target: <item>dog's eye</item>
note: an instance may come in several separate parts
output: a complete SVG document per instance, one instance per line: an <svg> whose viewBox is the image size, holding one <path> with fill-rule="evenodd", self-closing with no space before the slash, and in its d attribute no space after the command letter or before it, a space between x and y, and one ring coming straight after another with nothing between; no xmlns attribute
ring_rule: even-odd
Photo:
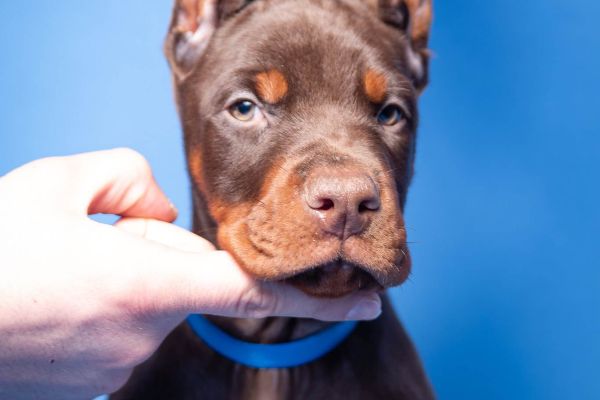
<svg viewBox="0 0 600 400"><path fill-rule="evenodd" d="M235 103L229 107L229 113L235 118L241 121L248 121L252 120L255 115L257 111L257 106L252 101L246 100L242 100Z"/></svg>
<svg viewBox="0 0 600 400"><path fill-rule="evenodd" d="M389 126L395 125L404 119L404 115L402 111L399 106L392 104L386 106L381 110L377 116L378 123L382 125Z"/></svg>

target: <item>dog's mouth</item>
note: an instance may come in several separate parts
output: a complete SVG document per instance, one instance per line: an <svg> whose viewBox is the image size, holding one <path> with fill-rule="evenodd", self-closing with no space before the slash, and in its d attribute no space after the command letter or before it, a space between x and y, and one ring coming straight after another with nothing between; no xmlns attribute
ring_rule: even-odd
<svg viewBox="0 0 600 400"><path fill-rule="evenodd" d="M290 277L284 279L283 282L290 284L300 289L309 295L323 297L339 297L357 291L376 291L383 290L383 286L376 280L374 276L363 267L340 258L311 268Z"/></svg>

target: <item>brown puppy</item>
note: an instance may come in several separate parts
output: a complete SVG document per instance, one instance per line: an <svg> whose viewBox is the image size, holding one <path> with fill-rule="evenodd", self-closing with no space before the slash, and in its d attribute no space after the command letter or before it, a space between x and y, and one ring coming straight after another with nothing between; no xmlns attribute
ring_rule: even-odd
<svg viewBox="0 0 600 400"><path fill-rule="evenodd" d="M403 207L413 167L417 121L417 96L427 83L428 56L426 47L431 16L431 0L221 0L177 0L165 49L173 72L176 97L181 117L194 198L194 231L231 253L243 268L260 279L285 281L315 296L341 296L357 290L379 290L402 283L411 271L403 218ZM186 323L177 328L150 359L137 368L127 384L112 399L432 399L433 395L416 353L386 300L382 317L372 322L363 322L341 345L319 360L295 368L255 369L239 365L215 353L193 334ZM327 323L289 318L242 320L211 318L218 326L240 339L264 343L284 342L302 337L326 327Z"/></svg>

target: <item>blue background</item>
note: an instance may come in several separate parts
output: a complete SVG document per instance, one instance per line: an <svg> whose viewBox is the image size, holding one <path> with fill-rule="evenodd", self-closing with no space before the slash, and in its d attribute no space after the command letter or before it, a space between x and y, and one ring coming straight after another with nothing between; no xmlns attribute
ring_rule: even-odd
<svg viewBox="0 0 600 400"><path fill-rule="evenodd" d="M432 38L432 82L421 101L422 114L415 180L409 197L407 219L414 260L414 274L408 283L393 292L394 302L418 346L440 399L600 399L600 264L598 260L600 125L598 98L600 91L600 2L578 0L438 1ZM160 183L182 212L178 224L189 227L190 210L179 125L173 103L169 74L160 49L171 10L170 1L92 1L4 0L0 4L0 174L37 157L124 146L139 149L151 162Z"/></svg>

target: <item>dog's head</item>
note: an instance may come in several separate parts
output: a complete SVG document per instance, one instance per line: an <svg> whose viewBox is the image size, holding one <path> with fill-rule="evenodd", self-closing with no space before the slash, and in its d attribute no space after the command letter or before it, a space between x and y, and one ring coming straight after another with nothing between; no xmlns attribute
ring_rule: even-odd
<svg viewBox="0 0 600 400"><path fill-rule="evenodd" d="M403 283L411 270L402 211L412 173L417 122L417 96L427 83L428 55L426 47L431 16L431 0L221 0L177 0L165 49L173 72L177 100L184 130L188 164L200 213L205 213L217 230L216 240L220 248L228 250L249 273L261 279L288 281L311 295L337 296L361 289L378 289Z"/></svg>

